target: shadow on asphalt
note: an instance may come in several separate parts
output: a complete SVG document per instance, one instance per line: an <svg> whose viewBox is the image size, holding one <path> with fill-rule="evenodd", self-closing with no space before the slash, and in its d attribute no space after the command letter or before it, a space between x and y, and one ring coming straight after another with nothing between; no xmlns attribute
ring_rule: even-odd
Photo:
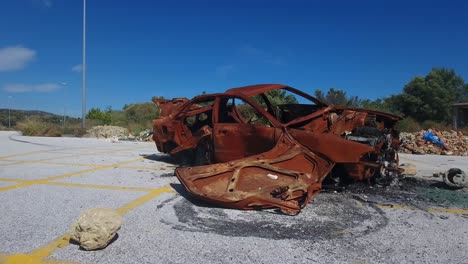
<svg viewBox="0 0 468 264"><path fill-rule="evenodd" d="M158 161L167 163L175 165L177 165L175 161L168 155L162 154L154 154L148 155L144 154L140 154L140 156L146 159L153 161Z"/></svg>

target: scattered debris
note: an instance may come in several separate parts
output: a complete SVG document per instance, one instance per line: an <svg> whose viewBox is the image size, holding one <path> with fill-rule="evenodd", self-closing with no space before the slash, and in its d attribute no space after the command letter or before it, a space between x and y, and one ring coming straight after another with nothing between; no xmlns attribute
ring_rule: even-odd
<svg viewBox="0 0 468 264"><path fill-rule="evenodd" d="M448 131L440 131L429 129L431 130L412 133L401 132L400 137L403 142L401 151L405 153L420 154L453 155L462 156L468 156L468 141L461 131L456 131L452 130Z"/></svg>
<svg viewBox="0 0 468 264"><path fill-rule="evenodd" d="M114 136L115 137L111 137L109 140L110 142L115 143L119 143L119 138L118 138Z"/></svg>
<svg viewBox="0 0 468 264"><path fill-rule="evenodd" d="M195 167L180 167L176 169L176 175L192 196L226 207L241 209L279 208L283 212L289 214L297 214L310 200L312 196L319 193L322 187L322 181L328 176L338 183L343 178L358 180L381 178L380 183L389 183L395 180L402 170L398 168L398 150L400 143L398 132L392 129L400 117L376 111L330 106L303 92L281 84L265 84L231 89L221 94L200 95L191 100L178 98L170 100L162 99L153 100L161 109L160 118L153 120L153 138L159 151L170 154L181 164ZM280 102L271 98L275 94L286 95L290 102Z"/></svg>
<svg viewBox="0 0 468 264"><path fill-rule="evenodd" d="M105 248L115 236L117 231L120 229L122 222L122 216L113 209L105 208L93 208L81 213L79 219L71 228L71 240L77 242L84 250L93 250Z"/></svg>
<svg viewBox="0 0 468 264"><path fill-rule="evenodd" d="M442 174L442 177L445 184L449 187L455 189L459 189L464 187L468 187L468 180L465 174L461 169L455 168L451 168L446 172Z"/></svg>

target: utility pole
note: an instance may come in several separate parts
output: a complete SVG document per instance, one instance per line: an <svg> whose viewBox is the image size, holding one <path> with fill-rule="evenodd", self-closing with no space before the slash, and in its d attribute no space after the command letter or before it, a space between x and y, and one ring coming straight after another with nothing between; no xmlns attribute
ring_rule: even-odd
<svg viewBox="0 0 468 264"><path fill-rule="evenodd" d="M68 104L67 95L66 86L69 84L65 82L63 82L59 84L62 85L64 90L64 96L65 94L64 99L65 104L64 106L62 122L63 130L65 127L65 123L66 107L67 102Z"/></svg>
<svg viewBox="0 0 468 264"><path fill-rule="evenodd" d="M8 127L11 128L11 100L12 96L8 96L8 108L9 106L8 113Z"/></svg>
<svg viewBox="0 0 468 264"><path fill-rule="evenodd" d="M82 128L85 129L86 127L86 0L83 0L83 39L82 70Z"/></svg>

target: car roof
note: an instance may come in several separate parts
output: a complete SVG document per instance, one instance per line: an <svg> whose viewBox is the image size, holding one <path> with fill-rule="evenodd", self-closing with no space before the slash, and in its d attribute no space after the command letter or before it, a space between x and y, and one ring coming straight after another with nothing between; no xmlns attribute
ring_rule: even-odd
<svg viewBox="0 0 468 264"><path fill-rule="evenodd" d="M281 84L256 84L258 85L253 85L229 89L224 93L234 95L238 95L240 94L249 97L262 93L270 91L288 87L288 86Z"/></svg>

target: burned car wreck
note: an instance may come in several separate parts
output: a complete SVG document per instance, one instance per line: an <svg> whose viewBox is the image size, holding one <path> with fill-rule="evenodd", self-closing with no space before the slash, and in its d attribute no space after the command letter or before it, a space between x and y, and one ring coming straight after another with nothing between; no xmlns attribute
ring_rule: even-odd
<svg viewBox="0 0 468 264"><path fill-rule="evenodd" d="M210 94L198 96L191 100L183 98L153 100L161 109L160 118L153 120L153 138L159 151L173 156L183 166L176 168L176 175L189 193L195 197L223 207L242 209L255 209L278 208L284 213L295 214L308 204L312 196L320 192L324 178L336 182L347 180L386 180L394 178L400 173L398 155L397 151L400 145L399 134L393 127L400 118L393 115L375 111L334 106L330 106L303 92L288 86L279 84L263 84L230 89L224 93Z"/></svg>

